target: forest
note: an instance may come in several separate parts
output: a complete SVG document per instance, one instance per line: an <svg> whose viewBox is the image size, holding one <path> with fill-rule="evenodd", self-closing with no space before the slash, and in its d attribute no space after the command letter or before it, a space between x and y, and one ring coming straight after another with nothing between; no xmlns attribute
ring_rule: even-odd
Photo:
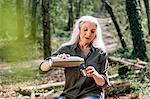
<svg viewBox="0 0 150 99"><path fill-rule="evenodd" d="M149 99L150 95L150 35L150 0L0 0L0 98L9 99L56 99L62 93L64 86L65 81L64 72L63 73L64 68L52 68L46 73L39 71L39 67L41 62L48 57L49 57L64 43L68 41L71 35L73 28L74 24L79 17L83 16L88 15L96 17L101 27L103 39L105 44L108 55L109 67L108 72L108 76L112 86L104 88L105 96L106 99Z"/></svg>

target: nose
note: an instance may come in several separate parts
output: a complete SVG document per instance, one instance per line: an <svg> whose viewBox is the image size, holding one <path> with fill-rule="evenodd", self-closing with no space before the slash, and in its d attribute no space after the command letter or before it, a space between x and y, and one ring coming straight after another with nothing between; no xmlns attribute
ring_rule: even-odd
<svg viewBox="0 0 150 99"><path fill-rule="evenodd" d="M89 31L87 31L86 36L90 36L91 34L91 32Z"/></svg>

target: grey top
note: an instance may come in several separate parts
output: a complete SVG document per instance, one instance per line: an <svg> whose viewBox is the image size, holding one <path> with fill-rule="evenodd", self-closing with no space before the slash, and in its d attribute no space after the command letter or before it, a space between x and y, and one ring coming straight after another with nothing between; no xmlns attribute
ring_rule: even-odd
<svg viewBox="0 0 150 99"><path fill-rule="evenodd" d="M64 69L65 77L65 86L62 95L64 95L70 98L70 99L79 98L83 96L96 95L101 93L102 91L102 87L104 86L99 86L97 85L92 77L89 77L83 76L80 70L80 67L68 67ZM62 47L52 55L56 55L64 53L69 54L72 56L78 56L82 58L84 58L85 64L86 67L91 66L92 66L102 75L105 80L105 85L108 85L109 83L109 82L106 71L108 67L108 62L106 53L104 52L100 49L92 47L90 50L90 51L86 57L84 55L78 46L75 44L76 45L71 45Z"/></svg>

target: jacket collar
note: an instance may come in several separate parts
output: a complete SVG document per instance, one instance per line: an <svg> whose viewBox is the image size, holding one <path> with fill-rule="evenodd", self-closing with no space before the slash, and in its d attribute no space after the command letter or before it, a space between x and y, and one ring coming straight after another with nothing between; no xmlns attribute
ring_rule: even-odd
<svg viewBox="0 0 150 99"><path fill-rule="evenodd" d="M76 50L74 49L79 48L79 45L78 44L74 44L72 45L72 49ZM94 51L95 47L93 47L93 44L90 50L90 51Z"/></svg>

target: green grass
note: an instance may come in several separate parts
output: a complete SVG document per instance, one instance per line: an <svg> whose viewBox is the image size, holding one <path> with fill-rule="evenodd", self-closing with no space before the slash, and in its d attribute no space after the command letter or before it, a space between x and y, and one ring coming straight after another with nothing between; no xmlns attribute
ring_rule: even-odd
<svg viewBox="0 0 150 99"><path fill-rule="evenodd" d="M26 40L24 41L20 41L9 40L5 41L1 41L0 44L0 57L1 61L10 62L17 62L29 60L34 59L40 58L38 57L41 56L39 48L40 48L39 45L35 44L34 44L31 42Z"/></svg>
<svg viewBox="0 0 150 99"><path fill-rule="evenodd" d="M0 72L0 77L3 84L14 84L23 82L32 81L33 81L39 78L40 77L38 69L38 65L34 63L29 61L30 62L25 63L27 62L22 62L18 64L19 63L13 63L9 64L9 68L5 69L1 69ZM34 65L36 66L33 66Z"/></svg>

